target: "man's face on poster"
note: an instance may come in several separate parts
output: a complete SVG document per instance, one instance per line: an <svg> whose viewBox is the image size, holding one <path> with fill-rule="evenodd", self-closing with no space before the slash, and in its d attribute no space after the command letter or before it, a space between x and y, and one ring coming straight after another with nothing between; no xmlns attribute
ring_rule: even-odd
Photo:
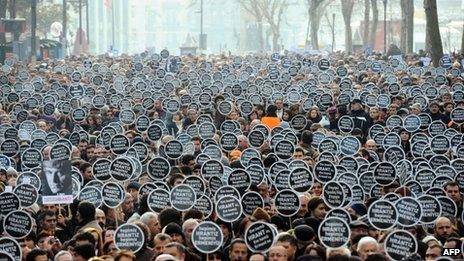
<svg viewBox="0 0 464 261"><path fill-rule="evenodd" d="M46 164L46 165L44 169L44 174L51 192L53 193L57 193L64 189L65 181L66 177L64 173L61 173L59 167L52 163L43 163Z"/></svg>

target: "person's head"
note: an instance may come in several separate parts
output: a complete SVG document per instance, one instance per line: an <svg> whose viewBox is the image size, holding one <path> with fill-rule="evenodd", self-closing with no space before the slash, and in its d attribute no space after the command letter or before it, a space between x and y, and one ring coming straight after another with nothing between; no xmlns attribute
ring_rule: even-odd
<svg viewBox="0 0 464 261"><path fill-rule="evenodd" d="M248 249L244 240L239 238L232 241L229 248L229 260L232 261L246 261L248 256Z"/></svg>
<svg viewBox="0 0 464 261"><path fill-rule="evenodd" d="M249 261L266 261L268 260L266 256L264 254L260 253L255 253L251 254L251 255L249 259Z"/></svg>
<svg viewBox="0 0 464 261"><path fill-rule="evenodd" d="M281 261L294 260L289 258L286 250L283 246L277 245L273 246L269 249L269 251L268 256L270 261Z"/></svg>
<svg viewBox="0 0 464 261"><path fill-rule="evenodd" d="M73 261L73 257L71 253L68 251L62 250L55 255L54 260L55 261Z"/></svg>
<svg viewBox="0 0 464 261"><path fill-rule="evenodd" d="M40 223L40 225L42 230L50 231L54 231L56 228L57 220L55 212L47 210L48 211L43 211L40 216L41 225Z"/></svg>
<svg viewBox="0 0 464 261"><path fill-rule="evenodd" d="M158 216L161 228L163 228L167 225L172 222L179 224L181 224L182 217L180 212L172 208L166 208L161 211Z"/></svg>
<svg viewBox="0 0 464 261"><path fill-rule="evenodd" d="M445 239L449 237L454 231L452 223L449 218L445 217L439 217L435 222L435 227L434 225L435 231L435 233L437 237L445 238Z"/></svg>
<svg viewBox="0 0 464 261"><path fill-rule="evenodd" d="M96 238L95 237L92 233L88 232L81 232L74 237L76 246L86 244L90 244L95 247L97 242Z"/></svg>
<svg viewBox="0 0 464 261"><path fill-rule="evenodd" d="M185 236L188 244L191 240L191 236L193 231L199 224L197 220L193 219L188 219L183 223L182 228L183 233Z"/></svg>
<svg viewBox="0 0 464 261"><path fill-rule="evenodd" d="M341 247L337 248L327 248L326 251L326 255L328 259L335 256L339 255L349 257L351 256L351 254L350 250L346 247Z"/></svg>
<svg viewBox="0 0 464 261"><path fill-rule="evenodd" d="M297 249L298 249L297 240L294 236L288 233L283 233L279 235L278 234L277 240L275 244L276 246L280 246L284 247L286 251L286 255L289 261L290 260L294 260Z"/></svg>
<svg viewBox="0 0 464 261"><path fill-rule="evenodd" d="M89 222L95 220L95 215L96 211L95 206L91 203L87 201L83 201L79 203L78 207L77 218L79 222Z"/></svg>
<svg viewBox="0 0 464 261"><path fill-rule="evenodd" d="M146 212L140 217L140 221L146 225L147 225L150 230L151 235L154 236L159 233L161 229L160 225L158 221L158 216L156 213L150 212Z"/></svg>
<svg viewBox="0 0 464 261"><path fill-rule="evenodd" d="M91 258L95 256L95 250L93 245L89 243L84 243L86 244L80 244L75 246L73 250L74 254L74 261L86 261Z"/></svg>
<svg viewBox="0 0 464 261"><path fill-rule="evenodd" d="M433 245L429 247L428 247L426 251L425 258L426 261L433 261L440 257L442 252L442 248L438 245Z"/></svg>
<svg viewBox="0 0 464 261"><path fill-rule="evenodd" d="M303 158L305 154L304 149L300 147L296 147L293 155L293 159L298 160L304 159Z"/></svg>
<svg viewBox="0 0 464 261"><path fill-rule="evenodd" d="M436 102L432 102L431 104L430 102L429 108L430 112L434 114L439 113L439 108L440 110L439 104Z"/></svg>
<svg viewBox="0 0 464 261"><path fill-rule="evenodd" d="M171 238L173 242L176 242L181 244L185 244L185 235L184 235L181 227L176 223L169 223L163 230L164 233L168 234Z"/></svg>
<svg viewBox="0 0 464 261"><path fill-rule="evenodd" d="M283 109L284 105L283 100L279 99L276 99L275 104L276 108L279 110Z"/></svg>
<svg viewBox="0 0 464 261"><path fill-rule="evenodd" d="M312 186L311 189L311 193L312 195L317 197L321 196L322 192L322 184L320 182L316 181L315 181Z"/></svg>
<svg viewBox="0 0 464 261"><path fill-rule="evenodd" d="M455 237L451 237L447 239L446 239L445 243L443 247L447 249L462 249L462 242L459 238Z"/></svg>
<svg viewBox="0 0 464 261"><path fill-rule="evenodd" d="M373 120L377 120L380 116L380 111L378 107L371 107L369 110L369 115Z"/></svg>
<svg viewBox="0 0 464 261"><path fill-rule="evenodd" d="M169 254L171 255L180 261L181 261L185 260L186 252L187 251L185 246L179 243L175 242L170 242L172 243L168 243L164 248L163 254Z"/></svg>
<svg viewBox="0 0 464 261"><path fill-rule="evenodd" d="M459 185L458 183L454 181L449 181L451 182L447 182L444 187L447 195L450 198L459 205L460 201L461 201L461 197Z"/></svg>
<svg viewBox="0 0 464 261"><path fill-rule="evenodd" d="M360 258L364 261L369 255L374 254L379 252L379 245L377 241L373 238L368 236L361 238L357 245L357 251Z"/></svg>
<svg viewBox="0 0 464 261"><path fill-rule="evenodd" d="M48 261L47 251L37 248L35 248L26 256L25 261Z"/></svg>
<svg viewBox="0 0 464 261"><path fill-rule="evenodd" d="M298 213L300 216L304 216L308 211L308 207L309 197L306 195L303 194L299 196L300 202L300 208Z"/></svg>
<svg viewBox="0 0 464 261"><path fill-rule="evenodd" d="M131 251L125 250L121 250L117 252L114 258L114 261L135 261L137 260L135 254Z"/></svg>
<svg viewBox="0 0 464 261"><path fill-rule="evenodd" d="M103 210L99 209L96 209L95 214L95 220L97 220L97 222L104 225L105 223L106 225L106 216Z"/></svg>
<svg viewBox="0 0 464 261"><path fill-rule="evenodd" d="M72 183L71 175L67 175L61 172L62 166L66 161L54 160L49 161L43 161L43 176L42 180L48 187L51 193L56 194L65 192L64 190L69 187Z"/></svg>
<svg viewBox="0 0 464 261"><path fill-rule="evenodd" d="M125 198L121 206L123 211L126 216L131 216L134 212L134 200L133 196L129 193L125 193Z"/></svg>
<svg viewBox="0 0 464 261"><path fill-rule="evenodd" d="M314 217L317 219L321 220L325 217L327 209L326 205L321 197L314 197L310 199L308 203L308 211L312 214L310 215Z"/></svg>
<svg viewBox="0 0 464 261"><path fill-rule="evenodd" d="M323 247L315 243L310 243L306 248L304 254L316 259L319 258L322 260L326 260L326 249Z"/></svg>
<svg viewBox="0 0 464 261"><path fill-rule="evenodd" d="M372 139L368 139L370 140L367 140L365 144L365 148L368 150L375 151L377 150L377 146L376 142Z"/></svg>
<svg viewBox="0 0 464 261"><path fill-rule="evenodd" d="M172 240L170 236L166 234L162 233L160 233L156 235L153 240L153 248L155 255L156 257L164 252L164 249L167 244L172 242Z"/></svg>

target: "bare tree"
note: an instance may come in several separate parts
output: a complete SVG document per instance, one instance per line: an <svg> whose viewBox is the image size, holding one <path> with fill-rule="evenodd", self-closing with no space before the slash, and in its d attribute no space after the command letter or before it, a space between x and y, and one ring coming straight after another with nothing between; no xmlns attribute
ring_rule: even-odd
<svg viewBox="0 0 464 261"><path fill-rule="evenodd" d="M408 0L401 0L402 21L401 24L400 47L403 52L409 53L413 53L413 44L414 22L414 1Z"/></svg>
<svg viewBox="0 0 464 261"><path fill-rule="evenodd" d="M363 34L362 39L363 43L363 47L365 47L368 45L369 37L369 32L370 14L370 0L364 0L364 17Z"/></svg>
<svg viewBox="0 0 464 261"><path fill-rule="evenodd" d="M372 25L370 29L370 32L369 43L372 48L375 46L376 35L377 31L378 21L378 11L377 0L371 0L372 14Z"/></svg>
<svg viewBox="0 0 464 261"><path fill-rule="evenodd" d="M463 25L462 37L461 42L461 53L464 54L464 23Z"/></svg>
<svg viewBox="0 0 464 261"><path fill-rule="evenodd" d="M287 0L256 0L261 8L262 12L267 23L269 23L272 34L272 45L273 51L280 51L280 47L278 43L280 36L280 27L282 20L283 12L288 8L288 4Z"/></svg>
<svg viewBox="0 0 464 261"><path fill-rule="evenodd" d="M5 50L4 46L6 42L6 37L4 32L1 32L0 35L0 61L2 64L5 58ZM0 0L0 19L2 18L6 18L7 0Z"/></svg>
<svg viewBox="0 0 464 261"><path fill-rule="evenodd" d="M259 34L258 38L259 42L260 50L264 50L264 46L263 27L263 14L258 3L258 1L254 0L240 0L239 2L242 7L243 8L254 18L257 24L258 28L258 34Z"/></svg>
<svg viewBox="0 0 464 261"><path fill-rule="evenodd" d="M322 4L323 0L307 0L308 14L308 26L310 30L311 45L313 49L317 50L318 48L318 32L320 24L320 15L321 15L318 11L320 5ZM307 34L306 40L308 41L308 36Z"/></svg>
<svg viewBox="0 0 464 261"><path fill-rule="evenodd" d="M432 61L434 66L438 66L440 58L443 56L443 49L441 37L439 27L437 11L437 5L436 0L424 0L423 4L424 6L426 18L426 50L431 56Z"/></svg>
<svg viewBox="0 0 464 261"><path fill-rule="evenodd" d="M342 13L345 25L345 47L346 53L351 53L353 49L352 46L352 36L351 21L352 13L355 1L353 0L341 0Z"/></svg>

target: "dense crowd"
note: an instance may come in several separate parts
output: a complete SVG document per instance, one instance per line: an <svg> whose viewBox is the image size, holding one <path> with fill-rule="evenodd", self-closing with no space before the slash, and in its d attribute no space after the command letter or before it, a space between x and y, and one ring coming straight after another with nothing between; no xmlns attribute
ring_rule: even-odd
<svg viewBox="0 0 464 261"><path fill-rule="evenodd" d="M464 58L455 54L443 57L438 67L433 67L425 54L383 56L376 53L309 55L293 53L237 56L229 55L173 56L164 49L162 53L116 57L71 57L65 60L46 60L36 66L7 59L0 72L0 173L1 223L0 257L10 260L100 261L105 260L231 260L434 260L445 255L447 249L462 249L464 234L462 218L464 175ZM70 162L71 168L63 176L43 170L44 162L58 159ZM44 203L45 195L66 195L72 191L72 204ZM218 241L201 237L219 227ZM463 254L452 252L449 258L461 260ZM31 225L16 220L32 218ZM18 197L21 204L10 204ZM123 228L134 233L122 233Z"/></svg>

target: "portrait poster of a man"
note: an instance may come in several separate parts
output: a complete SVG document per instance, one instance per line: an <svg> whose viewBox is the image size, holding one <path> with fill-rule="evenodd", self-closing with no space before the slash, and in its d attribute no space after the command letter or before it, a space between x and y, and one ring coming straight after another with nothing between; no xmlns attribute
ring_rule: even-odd
<svg viewBox="0 0 464 261"><path fill-rule="evenodd" d="M65 204L73 202L72 189L72 185L71 164L69 160L50 160L48 161L43 161L42 170L40 177L42 182L41 195L42 193L43 204Z"/></svg>

